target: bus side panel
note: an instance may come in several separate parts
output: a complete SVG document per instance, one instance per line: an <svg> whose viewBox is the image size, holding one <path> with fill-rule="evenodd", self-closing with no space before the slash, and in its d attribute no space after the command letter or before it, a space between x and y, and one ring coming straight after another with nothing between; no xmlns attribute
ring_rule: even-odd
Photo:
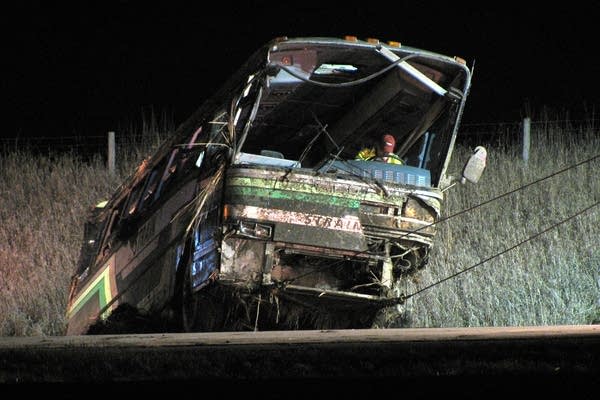
<svg viewBox="0 0 600 400"><path fill-rule="evenodd" d="M128 303L137 307L140 311L151 312L162 310L174 294L173 292L178 259L176 253L177 247L183 243L186 228L188 223L189 213L181 212L183 207L193 200L197 185L195 181L190 181L171 197L143 224L122 249L132 248L134 252L118 251L117 265L121 267L117 276L117 280L122 303Z"/></svg>
<svg viewBox="0 0 600 400"><path fill-rule="evenodd" d="M87 330L99 317L106 318L115 307L119 304L115 298L117 294L117 288L115 276L115 257L111 257L88 282L74 297L69 307L67 317L69 321L66 334L71 335L84 334Z"/></svg>

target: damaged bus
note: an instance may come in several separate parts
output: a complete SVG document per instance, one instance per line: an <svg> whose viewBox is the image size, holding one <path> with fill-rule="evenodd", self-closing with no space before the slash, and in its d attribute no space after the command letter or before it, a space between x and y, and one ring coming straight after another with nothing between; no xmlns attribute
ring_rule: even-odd
<svg viewBox="0 0 600 400"><path fill-rule="evenodd" d="M454 183L447 171L470 84L470 71L463 60L398 44L353 38L283 38L266 43L149 158L145 159L109 200L94 206L85 225L79 262L72 278L67 309L67 335L101 332L203 331L369 328L379 310L402 301L397 285L426 266L444 201L444 189ZM395 153L405 162L401 165L355 159L360 149L373 144L384 132L396 138ZM458 181L477 181L483 169L480 148L478 162L469 161Z"/></svg>

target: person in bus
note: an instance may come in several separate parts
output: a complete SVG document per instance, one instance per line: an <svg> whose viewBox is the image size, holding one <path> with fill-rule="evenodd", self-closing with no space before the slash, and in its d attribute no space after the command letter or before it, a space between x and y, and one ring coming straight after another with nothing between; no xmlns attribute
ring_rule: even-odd
<svg viewBox="0 0 600 400"><path fill-rule="evenodd" d="M366 147L359 151L355 159L357 160L376 161L380 161L392 164L400 165L404 164L403 160L393 152L395 147L395 138L389 134L384 134L376 144L372 147Z"/></svg>

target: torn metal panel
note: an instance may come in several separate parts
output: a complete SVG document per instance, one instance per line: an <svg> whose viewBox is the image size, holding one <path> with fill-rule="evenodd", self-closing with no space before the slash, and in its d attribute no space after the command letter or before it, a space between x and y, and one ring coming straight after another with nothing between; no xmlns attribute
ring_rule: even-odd
<svg viewBox="0 0 600 400"><path fill-rule="evenodd" d="M265 250L265 242L259 241L250 241L242 239L230 238L223 241L221 251L220 275L219 279L225 283L229 283L238 286L249 289L255 289L259 287L262 281L262 275Z"/></svg>

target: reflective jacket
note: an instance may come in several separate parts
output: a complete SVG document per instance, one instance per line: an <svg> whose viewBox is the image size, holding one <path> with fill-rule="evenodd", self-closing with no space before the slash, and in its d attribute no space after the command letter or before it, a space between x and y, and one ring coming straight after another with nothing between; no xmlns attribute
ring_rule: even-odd
<svg viewBox="0 0 600 400"><path fill-rule="evenodd" d="M360 150L356 157L357 160L375 161L379 161L388 163L393 164L400 165L404 164L403 160L394 153L389 153L384 157L387 157L387 161L381 157L377 157L375 149L371 148L367 148Z"/></svg>

